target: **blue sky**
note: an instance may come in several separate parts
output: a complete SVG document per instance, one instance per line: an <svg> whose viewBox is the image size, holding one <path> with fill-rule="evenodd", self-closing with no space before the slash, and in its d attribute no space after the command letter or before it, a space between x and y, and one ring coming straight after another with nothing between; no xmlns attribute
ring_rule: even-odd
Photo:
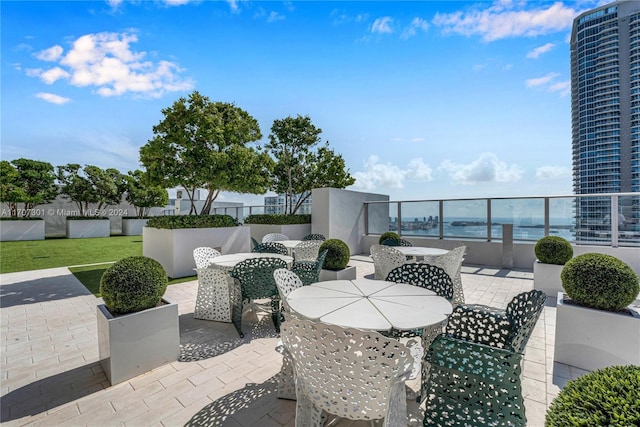
<svg viewBox="0 0 640 427"><path fill-rule="evenodd" d="M140 168L138 150L153 136L152 129L162 118L161 110L195 89L214 101L233 102L259 120L265 142L274 119L307 114L322 131L321 138L342 155L356 182L353 189L390 195L392 201L460 197L524 196L571 193L571 135L569 39L573 17L602 1L425 1L277 2L255 1L109 1L0 1L2 65L1 159L8 160L24 157L57 164L76 163L118 168L123 172ZM262 198L226 193L219 200L262 204Z"/></svg>

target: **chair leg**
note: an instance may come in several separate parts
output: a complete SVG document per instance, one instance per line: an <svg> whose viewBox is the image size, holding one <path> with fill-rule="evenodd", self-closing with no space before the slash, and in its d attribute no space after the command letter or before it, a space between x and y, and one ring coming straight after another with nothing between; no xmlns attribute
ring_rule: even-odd
<svg viewBox="0 0 640 427"><path fill-rule="evenodd" d="M271 299L272 318L276 332L279 334L280 332L280 327L282 316L280 309L280 301L279 296L272 296Z"/></svg>
<svg viewBox="0 0 640 427"><path fill-rule="evenodd" d="M240 288L237 283L230 287L230 294L232 317L232 321L240 337L243 338L244 336L242 329L243 302Z"/></svg>

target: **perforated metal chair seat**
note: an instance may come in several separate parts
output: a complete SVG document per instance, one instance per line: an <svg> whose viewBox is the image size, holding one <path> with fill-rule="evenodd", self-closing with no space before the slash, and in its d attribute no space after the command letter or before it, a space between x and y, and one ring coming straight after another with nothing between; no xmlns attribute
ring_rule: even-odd
<svg viewBox="0 0 640 427"><path fill-rule="evenodd" d="M291 270L297 274L300 278L304 285L308 285L319 281L319 276L323 266L328 250L325 249L322 253L320 253L315 261L297 261L293 263Z"/></svg>
<svg viewBox="0 0 640 427"><path fill-rule="evenodd" d="M262 239L262 243L273 242L277 241L290 240L289 237L281 233L270 233L265 235Z"/></svg>
<svg viewBox="0 0 640 427"><path fill-rule="evenodd" d="M313 233L305 236L300 240L305 241L311 241L313 240L322 241L326 240L326 238L323 234Z"/></svg>
<svg viewBox="0 0 640 427"><path fill-rule="evenodd" d="M275 242L264 242L266 243L261 243L254 247L251 252L256 253L271 253L283 255L288 255L288 250L283 244Z"/></svg>
<svg viewBox="0 0 640 427"><path fill-rule="evenodd" d="M231 294L229 282L229 276L227 272L211 268L198 268L197 273L198 287L194 313L194 318L208 320L227 322L231 322Z"/></svg>

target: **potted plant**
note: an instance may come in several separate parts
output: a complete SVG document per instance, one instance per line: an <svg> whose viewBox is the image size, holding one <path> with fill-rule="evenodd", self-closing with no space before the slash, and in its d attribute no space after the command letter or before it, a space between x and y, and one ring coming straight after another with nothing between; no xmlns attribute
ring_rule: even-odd
<svg viewBox="0 0 640 427"><path fill-rule="evenodd" d="M97 314L99 353L100 362L111 384L119 383L178 359L180 351L178 312L177 304L163 297L168 281L165 271L157 261L143 256L123 258L104 272L100 284L100 290L104 303L97 306Z"/></svg>
<svg viewBox="0 0 640 427"><path fill-rule="evenodd" d="M627 365L625 366L612 366L588 373L568 382L552 402L545 419L545 427L584 426L640 426L640 366Z"/></svg>
<svg viewBox="0 0 640 427"><path fill-rule="evenodd" d="M307 214L256 214L247 216L244 220L245 227L250 228L250 235L259 243L266 234L274 233L278 233L286 235L292 240L300 240L306 235L311 233L311 215Z"/></svg>
<svg viewBox="0 0 640 427"><path fill-rule="evenodd" d="M390 239L391 240L400 240L400 236L396 233L394 232L389 231L382 233L379 239L378 243L381 244L386 240Z"/></svg>
<svg viewBox="0 0 640 427"><path fill-rule="evenodd" d="M319 249L319 253L321 253L325 250L327 250L327 254L319 278L320 281L336 280L348 280L356 278L356 266L347 266L350 258L350 252L349 248L345 242L339 239L328 239L322 243Z"/></svg>
<svg viewBox="0 0 640 427"><path fill-rule="evenodd" d="M561 272L565 263L573 257L573 249L569 241L559 236L545 236L537 241L534 250L536 257L533 268L534 272L534 289L543 291L549 296L556 298L558 293L562 291L562 283L560 277Z"/></svg>
<svg viewBox="0 0 640 427"><path fill-rule="evenodd" d="M122 235L141 235L146 224L149 218L149 211L152 207L165 206L169 200L167 190L160 186L150 184L147 174L140 170L130 171L126 177L127 185L126 199L135 209L135 216L126 215L122 217Z"/></svg>
<svg viewBox="0 0 640 427"><path fill-rule="evenodd" d="M564 265L561 275L564 293L559 293L557 304L554 360L558 362L588 370L595 370L608 366L630 364L640 365L640 312L631 306L640 291L637 274L625 263L615 257L599 253L587 253L573 258Z"/></svg>
<svg viewBox="0 0 640 427"><path fill-rule="evenodd" d="M177 216L158 216L150 218L143 230L143 255L154 259L160 263L170 277L175 278L194 276L195 261L193 257L193 250L198 247L205 246L220 248L220 252L227 253L250 252L250 242L249 229L239 225L236 219L228 215L181 215Z"/></svg>

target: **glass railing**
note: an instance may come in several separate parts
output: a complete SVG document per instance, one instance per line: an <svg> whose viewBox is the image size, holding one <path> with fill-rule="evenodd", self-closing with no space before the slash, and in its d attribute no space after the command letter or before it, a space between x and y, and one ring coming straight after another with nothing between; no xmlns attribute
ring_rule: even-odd
<svg viewBox="0 0 640 427"><path fill-rule="evenodd" d="M393 231L405 237L426 237L444 239L479 239L489 241L503 239L503 224L511 224L514 241L536 241L544 236L555 235L563 237L573 243L618 246L640 246L640 192L586 195L528 197L424 200L414 201L365 202L366 234L380 234L386 231Z"/></svg>

